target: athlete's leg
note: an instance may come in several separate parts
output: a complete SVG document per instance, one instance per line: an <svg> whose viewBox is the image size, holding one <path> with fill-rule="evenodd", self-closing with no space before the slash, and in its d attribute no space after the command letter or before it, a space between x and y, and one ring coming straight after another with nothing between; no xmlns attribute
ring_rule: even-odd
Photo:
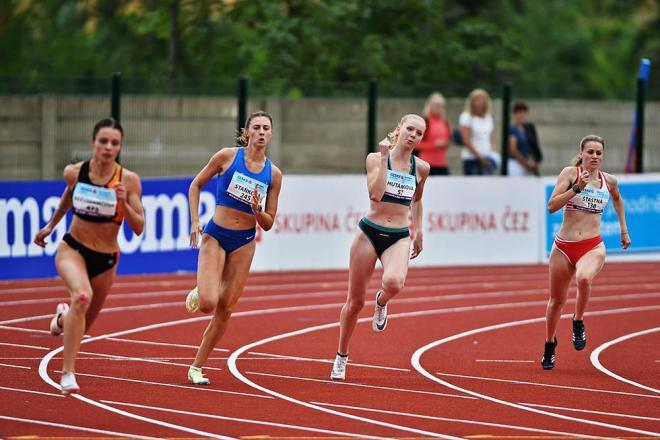
<svg viewBox="0 0 660 440"><path fill-rule="evenodd" d="M198 258L197 281L197 285L199 297L199 310L204 313L211 313L215 311L219 296L226 256L225 252L219 244L217 240L208 234L203 234Z"/></svg>
<svg viewBox="0 0 660 440"><path fill-rule="evenodd" d="M577 290L575 312L574 320L582 320L584 312L590 296L592 283L595 277L601 270L604 264L605 258L605 246L601 243L595 248L588 252L580 258L576 264L576 276Z"/></svg>
<svg viewBox="0 0 660 440"><path fill-rule="evenodd" d="M575 271L575 269L564 254L554 246L550 254L549 265L549 299L546 311L546 342L553 342L556 334L556 331L563 307L566 302L569 284Z"/></svg>
<svg viewBox="0 0 660 440"><path fill-rule="evenodd" d="M340 315L340 331L338 348L338 352L342 354L348 354L349 346L349 342L355 327L359 313L364 305L367 287L373 273L377 259L377 256L373 246L367 237L362 231L358 231L351 246L349 261L349 288L346 302L342 308Z"/></svg>
<svg viewBox="0 0 660 440"><path fill-rule="evenodd" d="M212 319L204 332L202 340L195 359L192 365L196 367L202 367L226 330L228 321L235 306L243 291L256 247L255 240L237 249L226 256L223 273L226 274L219 286L219 293L216 301L215 312ZM200 310L201 308L201 289L200 291Z"/></svg>
<svg viewBox="0 0 660 440"><path fill-rule="evenodd" d="M384 251L380 258L383 266L382 287L383 292L379 297L379 302L381 306L386 305L388 301L399 293L403 289L407 275L410 256L410 238L405 238L398 241Z"/></svg>
<svg viewBox="0 0 660 440"><path fill-rule="evenodd" d="M117 268L117 264L111 268L98 275L90 280L93 293L92 300L86 314L85 320L86 322L85 333L89 330L103 307L107 296L114 282Z"/></svg>

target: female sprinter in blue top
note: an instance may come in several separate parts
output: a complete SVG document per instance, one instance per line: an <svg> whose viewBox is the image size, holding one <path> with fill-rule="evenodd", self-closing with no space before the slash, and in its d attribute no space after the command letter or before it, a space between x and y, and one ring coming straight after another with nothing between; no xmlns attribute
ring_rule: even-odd
<svg viewBox="0 0 660 440"><path fill-rule="evenodd" d="M260 111L250 115L238 140L239 147L223 148L210 158L208 163L193 180L189 189L191 224L190 246L194 248L198 246L199 235L202 235L198 262L197 285L187 296L186 305L189 312L214 313L204 333L195 359L189 369L188 378L192 384L207 385L211 383L202 373L202 367L226 330L232 312L243 291L255 250L256 224L267 232L273 225L277 210L282 177L282 172L266 157L266 148L272 137L272 118L268 113ZM201 189L214 175L218 175L216 198L216 208L212 219L204 226L200 223L198 210Z"/></svg>
<svg viewBox="0 0 660 440"><path fill-rule="evenodd" d="M80 391L75 376L75 362L83 335L97 318L115 278L119 253L117 235L124 219L135 234L140 235L144 228L144 216L141 201L141 183L138 175L122 167L116 160L123 142L123 130L119 122L111 118L100 120L95 126L91 140L92 156L90 160L69 165L64 168L64 179L67 184L58 207L48 224L36 234L34 243L45 248L47 238L69 209L73 208L74 217L69 230L64 236L57 249L55 265L70 295L71 305L59 303L49 329L53 335L64 334L63 364L60 385L63 393L72 393Z"/></svg>
<svg viewBox="0 0 660 440"><path fill-rule="evenodd" d="M552 213L564 207L564 217L549 258L550 284L550 294L546 314L546 336L544 352L541 362L543 369L549 370L555 367L556 332L562 309L566 302L568 287L574 274L577 286L576 304L573 319L573 331L572 340L575 350L582 350L586 345L586 333L583 320L583 315L590 296L592 282L603 266L606 252L600 233L602 213L610 198L618 217L621 230L621 245L624 250L632 243L627 227L623 200L619 191L617 179L612 175L599 171L604 156L605 140L597 135L590 135L583 138L580 143L580 152L572 166L564 168L560 174L548 204L548 209Z"/></svg>
<svg viewBox="0 0 660 440"><path fill-rule="evenodd" d="M359 229L350 249L349 276L349 289L346 302L340 314L340 331L338 349L331 374L332 379L344 381L349 350L349 341L355 327L359 313L364 305L367 288L378 258L383 265L382 288L376 294L372 329L377 332L385 330L387 323L387 303L403 289L408 269L409 259L417 257L422 250L422 223L423 213L421 200L425 182L430 172L430 165L411 154L422 138L426 128L425 121L421 116L410 114L403 117L393 133L379 143L380 152L368 154L366 161L367 181L370 203L369 213L359 222ZM409 214L411 210L414 233L412 248L409 227Z"/></svg>

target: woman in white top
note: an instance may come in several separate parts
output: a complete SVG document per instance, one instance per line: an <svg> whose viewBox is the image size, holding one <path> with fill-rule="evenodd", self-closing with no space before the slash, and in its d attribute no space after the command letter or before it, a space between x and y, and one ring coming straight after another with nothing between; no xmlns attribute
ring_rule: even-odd
<svg viewBox="0 0 660 440"><path fill-rule="evenodd" d="M492 106L490 97L484 89L475 89L469 95L465 102L464 110L459 117L459 125L464 147L461 152L461 157L463 164L464 175L477 175L492 174L498 165L499 155L493 150L494 140L494 123L491 113Z"/></svg>

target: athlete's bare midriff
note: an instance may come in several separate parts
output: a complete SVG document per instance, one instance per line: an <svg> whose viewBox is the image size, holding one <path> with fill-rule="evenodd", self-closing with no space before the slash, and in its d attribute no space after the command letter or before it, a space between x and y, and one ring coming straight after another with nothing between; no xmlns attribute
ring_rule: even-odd
<svg viewBox="0 0 660 440"><path fill-rule="evenodd" d="M256 222L255 215L250 213L249 214L232 208L220 205L216 205L216 206L213 218L214 223L221 227L236 230L241 230L253 228L256 226Z"/></svg>
<svg viewBox="0 0 660 440"><path fill-rule="evenodd" d="M107 253L119 252L119 245L117 240L117 236L120 226L113 222L101 223L91 222L80 218L74 215L72 223L69 232L78 242L87 247L98 252Z"/></svg>
<svg viewBox="0 0 660 440"><path fill-rule="evenodd" d="M370 209L366 217L374 223L387 228L403 228L409 226L409 207L401 204L385 202L377 202L371 201L370 205Z"/></svg>
<svg viewBox="0 0 660 440"><path fill-rule="evenodd" d="M597 236L600 234L601 221L602 216L599 214L589 213L572 210L564 210L564 219L558 234L562 239L570 241L578 241L583 240Z"/></svg>

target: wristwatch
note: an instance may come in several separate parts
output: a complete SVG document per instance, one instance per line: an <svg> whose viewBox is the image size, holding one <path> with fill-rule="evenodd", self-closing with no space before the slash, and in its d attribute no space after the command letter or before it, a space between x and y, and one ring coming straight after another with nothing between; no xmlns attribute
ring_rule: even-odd
<svg viewBox="0 0 660 440"><path fill-rule="evenodd" d="M572 187L571 187L574 192L578 194L581 193L582 190L577 183L575 184L573 184Z"/></svg>

